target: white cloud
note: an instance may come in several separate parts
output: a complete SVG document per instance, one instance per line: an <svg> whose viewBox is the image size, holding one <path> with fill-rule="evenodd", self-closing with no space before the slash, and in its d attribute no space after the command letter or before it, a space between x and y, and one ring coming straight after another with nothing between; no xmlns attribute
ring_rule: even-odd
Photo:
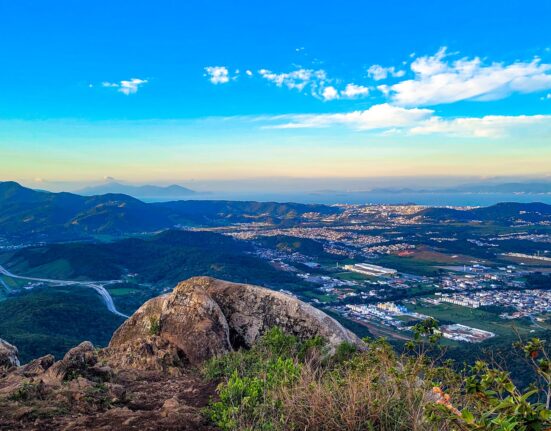
<svg viewBox="0 0 551 431"><path fill-rule="evenodd" d="M119 91L127 95L136 93L138 90L140 86L145 84L149 81L140 79L134 78L128 81L124 80L120 82L120 87L118 91Z"/></svg>
<svg viewBox="0 0 551 431"><path fill-rule="evenodd" d="M126 95L135 94L141 86L147 84L149 80L134 78L128 80L123 80L119 82L102 82L102 87L109 88L117 88L117 91L122 93Z"/></svg>
<svg viewBox="0 0 551 431"><path fill-rule="evenodd" d="M458 136L468 138L496 138L513 135L520 132L522 137L532 132L538 136L551 136L551 115L537 115L501 116L497 115L480 117L466 117L449 119L434 115L434 111L430 109L397 107L386 103L373 106L366 110L356 111L345 113L284 115L259 119L271 123L267 128L286 129L340 127L346 127L359 131L376 131L382 135L435 135Z"/></svg>
<svg viewBox="0 0 551 431"><path fill-rule="evenodd" d="M359 85L357 85L350 83L345 88L341 93L341 97L351 99L362 97L366 97L369 93L369 89L366 87Z"/></svg>
<svg viewBox="0 0 551 431"><path fill-rule="evenodd" d="M464 58L454 61L445 60L449 57L445 48L441 48L435 55L416 58L410 66L415 75L414 79L406 80L387 87L383 87L394 103L403 106L426 106L457 102L463 100L473 100L484 101L501 99L515 92L524 93L530 93L545 90L551 88L551 64L542 64L539 58L535 58L530 62L516 62L511 64L495 63L484 65L481 59L477 57L472 59Z"/></svg>
<svg viewBox="0 0 551 431"><path fill-rule="evenodd" d="M327 77L327 73L323 70L317 70L301 68L290 72L282 73L275 73L266 69L262 69L258 71L260 76L280 87L284 87L301 92L304 91L309 91L311 95L320 99L327 101L342 99L353 99L367 96L369 93L369 89L363 86L350 83L345 86L344 90L340 90L332 84L336 81Z"/></svg>
<svg viewBox="0 0 551 431"><path fill-rule="evenodd" d="M323 89L322 94L323 99L327 101L332 100L339 98L339 94L337 90L332 86L328 86Z"/></svg>
<svg viewBox="0 0 551 431"><path fill-rule="evenodd" d="M251 76L253 76L253 72L250 70L246 70L246 75Z"/></svg>
<svg viewBox="0 0 551 431"><path fill-rule="evenodd" d="M536 115L502 116L490 115L479 118L465 117L467 118L446 119L439 117L434 117L410 129L409 133L415 135L438 134L467 137L497 138L510 135L514 132L522 131L524 136L531 128L538 127L539 132L543 126L547 133L551 133L551 115Z"/></svg>
<svg viewBox="0 0 551 431"><path fill-rule="evenodd" d="M410 67L412 71L421 76L430 76L442 72L446 70L446 64L442 60L446 57L447 47L441 47L437 53L433 56L426 56L418 58L412 62L411 67Z"/></svg>
<svg viewBox="0 0 551 431"><path fill-rule="evenodd" d="M228 83L230 79L229 75L229 71L226 67L222 66L209 66L204 68L206 73L209 78L210 82L214 84L221 84Z"/></svg>
<svg viewBox="0 0 551 431"><path fill-rule="evenodd" d="M373 106L366 110L358 111L347 113L325 114L317 114L295 115L279 117L278 119L289 120L285 123L273 126L273 128L317 128L333 126L346 126L358 130L370 130L396 128L412 127L416 125L421 121L432 117L433 111L429 109L422 109L414 108L410 109L394 106L387 104L381 104Z"/></svg>
<svg viewBox="0 0 551 431"><path fill-rule="evenodd" d="M266 69L259 70L258 73L265 79L280 87L284 86L290 89L295 89L301 92L309 86L312 95L323 98L323 93L327 79L327 73L323 70L316 70L300 68L294 71L283 73L275 73Z"/></svg>
<svg viewBox="0 0 551 431"><path fill-rule="evenodd" d="M368 76L376 80L381 80L385 79L389 76L396 77L401 77L405 75L405 71L401 70L396 70L395 67L384 67L380 65L372 65L368 70Z"/></svg>

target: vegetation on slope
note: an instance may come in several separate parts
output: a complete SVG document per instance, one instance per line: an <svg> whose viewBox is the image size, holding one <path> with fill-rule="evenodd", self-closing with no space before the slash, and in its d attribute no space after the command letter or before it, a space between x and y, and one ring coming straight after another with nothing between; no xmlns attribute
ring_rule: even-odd
<svg viewBox="0 0 551 431"><path fill-rule="evenodd" d="M278 235L274 236L269 236L261 237L255 241L265 247L274 249L282 252L291 253L297 252L307 256L316 257L323 256L326 254L324 250L323 244L318 241L306 238L302 238L284 235Z"/></svg>
<svg viewBox="0 0 551 431"><path fill-rule="evenodd" d="M62 357L66 351L84 340L91 340L95 345L102 346L107 344L114 330L122 323L124 319L109 312L97 293L91 289L74 286L69 287L57 287L37 288L19 295L8 298L0 303L0 337L7 340L18 347L22 363L47 354L52 354L57 358Z"/></svg>
<svg viewBox="0 0 551 431"><path fill-rule="evenodd" d="M267 333L252 350L236 352L210 361L204 368L206 378L222 381L217 388L219 399L212 402L206 413L215 424L224 430L305 430L336 431L348 430L409 431L450 431L454 430L475 431L545 431L551 426L551 412L549 408L549 384L551 377L548 358L541 343L535 339L521 347L529 361L538 371L542 386L523 391L514 386L506 372L494 369L481 361L460 372L455 371L448 362L441 362L438 351L432 348L439 338L435 321L426 321L416 327L416 339L409 346L409 352L399 355L382 339L368 341L368 350L359 352L347 344L341 345L332 358L328 356L322 339L313 339L304 343L276 328Z"/></svg>
<svg viewBox="0 0 551 431"><path fill-rule="evenodd" d="M170 285L193 276L206 275L238 282L248 282L270 286L298 282L295 276L277 270L266 262L250 254L252 249L250 244L219 234L206 232L180 231L172 230L147 238L133 238L107 243L79 243L55 244L39 247L25 248L4 257L4 266L16 274L61 279L116 280L129 273L137 274L142 282Z"/></svg>
<svg viewBox="0 0 551 431"><path fill-rule="evenodd" d="M467 222L472 221L486 221L502 223L506 225L514 222L520 220L527 222L536 222L547 221L551 219L551 205L537 202L529 203L503 202L488 207L484 207L465 210L461 210L450 208L428 208L423 210L416 214L425 218L440 221L450 220Z"/></svg>

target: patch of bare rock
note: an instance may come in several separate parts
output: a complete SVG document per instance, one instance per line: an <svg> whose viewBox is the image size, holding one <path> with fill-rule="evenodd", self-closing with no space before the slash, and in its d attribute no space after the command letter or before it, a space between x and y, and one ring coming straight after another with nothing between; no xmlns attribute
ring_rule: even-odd
<svg viewBox="0 0 551 431"><path fill-rule="evenodd" d="M196 277L180 283L171 293L149 300L116 330L107 348L97 349L86 341L72 349L58 362L49 354L20 366L15 347L0 339L0 430L191 430L198 431L214 429L200 412L215 395L215 384L202 379L197 369L207 359L227 353L235 349L251 347L266 331L275 326L302 339L323 336L333 348L344 341L363 347L358 338L324 313L292 297L257 286L232 283L207 277Z"/></svg>

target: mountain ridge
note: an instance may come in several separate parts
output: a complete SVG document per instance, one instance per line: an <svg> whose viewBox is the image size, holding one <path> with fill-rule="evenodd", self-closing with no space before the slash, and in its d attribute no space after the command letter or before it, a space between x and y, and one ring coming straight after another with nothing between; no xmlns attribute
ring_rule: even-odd
<svg viewBox="0 0 551 431"><path fill-rule="evenodd" d="M298 218L310 212L320 212L324 214L335 214L341 211L337 208L324 205L289 203L245 201L210 201L192 200L157 203L148 203L124 194L112 194L84 196L66 192L57 193L33 190L24 187L15 182L0 182L0 235L18 237L37 241L47 238L57 240L80 239L90 238L96 235L112 235L116 236L164 230L182 225L194 226L224 224L230 222L270 221L277 223L285 219Z"/></svg>

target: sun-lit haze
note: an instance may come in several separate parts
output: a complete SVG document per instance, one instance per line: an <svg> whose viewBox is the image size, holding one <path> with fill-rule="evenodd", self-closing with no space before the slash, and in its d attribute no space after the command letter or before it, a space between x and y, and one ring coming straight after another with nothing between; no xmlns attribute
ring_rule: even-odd
<svg viewBox="0 0 551 431"><path fill-rule="evenodd" d="M551 174L551 39L548 27L551 6L546 1L461 2L461 7L429 1L401 2L390 17L378 3L354 2L328 9L289 2L267 5L254 2L166 2L153 8L150 2L134 2L132 6L99 1L91 4L0 1L0 180L15 180L35 188L74 190L112 178L130 184L181 184L202 191L269 191L364 190L371 187L460 184L497 176L524 180L547 179Z"/></svg>

